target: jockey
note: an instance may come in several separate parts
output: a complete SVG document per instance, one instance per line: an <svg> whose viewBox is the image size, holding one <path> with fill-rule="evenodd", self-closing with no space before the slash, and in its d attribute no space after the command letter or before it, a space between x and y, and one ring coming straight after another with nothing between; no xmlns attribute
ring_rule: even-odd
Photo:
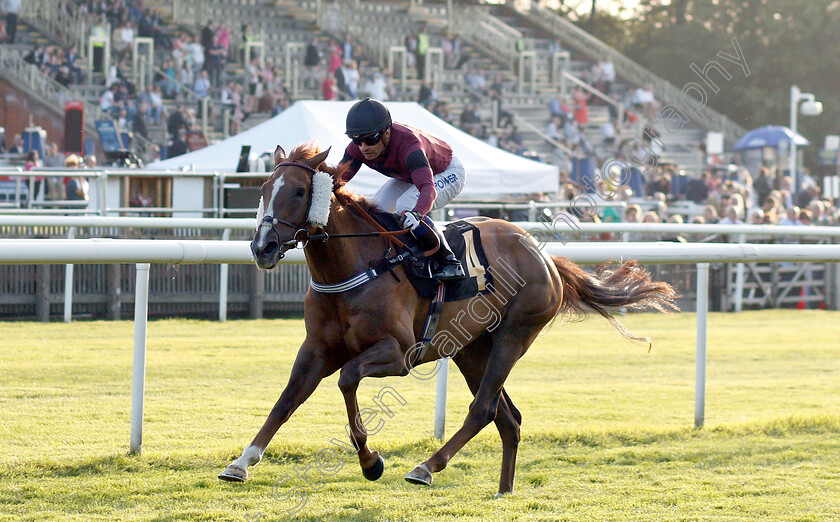
<svg viewBox="0 0 840 522"><path fill-rule="evenodd" d="M441 280L461 279L465 275L459 260L452 252L442 232L437 229L428 215L429 210L442 208L458 195L465 185L465 168L448 144L436 137L414 128L398 123L393 123L388 109L381 102L367 98L351 106L346 119L346 134L353 140L347 147L341 163L344 170L343 179L348 182L364 164L390 178L372 198L381 210L398 214L398 221L403 228L411 230L423 249L434 248L436 235L441 247L434 256L437 266L433 276Z"/></svg>

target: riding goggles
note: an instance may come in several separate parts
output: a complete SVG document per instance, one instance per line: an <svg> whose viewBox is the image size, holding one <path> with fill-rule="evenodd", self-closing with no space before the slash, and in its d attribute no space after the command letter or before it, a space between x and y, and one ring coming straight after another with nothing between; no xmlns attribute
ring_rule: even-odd
<svg viewBox="0 0 840 522"><path fill-rule="evenodd" d="M358 146L363 143L369 146L377 145L382 138L383 132L379 131L374 133L363 136L351 136L352 142Z"/></svg>

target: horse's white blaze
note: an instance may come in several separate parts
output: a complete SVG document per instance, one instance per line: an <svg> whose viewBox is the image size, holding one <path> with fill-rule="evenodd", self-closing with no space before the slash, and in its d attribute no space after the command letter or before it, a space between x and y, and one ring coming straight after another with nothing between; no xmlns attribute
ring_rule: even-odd
<svg viewBox="0 0 840 522"><path fill-rule="evenodd" d="M267 211L270 211L274 209L274 205L277 194L284 184L283 175L281 175L277 178L276 178L273 185L270 199L266 207Z"/></svg>
<svg viewBox="0 0 840 522"><path fill-rule="evenodd" d="M260 462L262 456L262 452L258 446L250 445L243 452L241 456L232 463L233 466L236 466L242 469L247 469L247 467L254 465Z"/></svg>
<svg viewBox="0 0 840 522"><path fill-rule="evenodd" d="M264 199L261 195L260 198L259 203L256 215L256 227L258 231L261 227L262 221L265 215Z"/></svg>
<svg viewBox="0 0 840 522"><path fill-rule="evenodd" d="M263 196L261 196L257 214L257 233L254 240L255 246L259 249L265 249L267 233L271 230L271 226L264 226L262 219L267 215L273 215L274 202L280 190L284 184L283 176L282 175L275 179L273 184L270 199L266 205Z"/></svg>

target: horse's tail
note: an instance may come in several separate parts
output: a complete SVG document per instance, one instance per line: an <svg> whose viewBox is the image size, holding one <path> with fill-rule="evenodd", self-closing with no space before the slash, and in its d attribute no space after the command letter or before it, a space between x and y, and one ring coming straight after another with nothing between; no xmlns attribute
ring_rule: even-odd
<svg viewBox="0 0 840 522"><path fill-rule="evenodd" d="M563 289L563 299L558 315L562 314L568 317L581 317L592 311L599 313L620 333L626 338L650 343L650 338L635 336L611 314L621 308L635 311L652 309L662 312L679 310L673 299L678 296L675 291L668 283L652 280L649 273L632 260L617 266L601 265L592 273L587 272L568 259L551 255L551 257L562 279Z"/></svg>

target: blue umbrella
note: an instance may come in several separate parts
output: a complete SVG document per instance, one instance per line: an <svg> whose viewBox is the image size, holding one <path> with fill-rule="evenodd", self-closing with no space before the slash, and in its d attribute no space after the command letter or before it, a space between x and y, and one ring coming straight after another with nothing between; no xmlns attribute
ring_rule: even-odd
<svg viewBox="0 0 840 522"><path fill-rule="evenodd" d="M750 131L740 138L732 148L734 150L754 149L758 148L769 147L777 148L781 142L789 146L791 138L794 137L794 133L788 127L768 125ZM794 138L797 146L802 146L810 144L809 140L797 133Z"/></svg>

